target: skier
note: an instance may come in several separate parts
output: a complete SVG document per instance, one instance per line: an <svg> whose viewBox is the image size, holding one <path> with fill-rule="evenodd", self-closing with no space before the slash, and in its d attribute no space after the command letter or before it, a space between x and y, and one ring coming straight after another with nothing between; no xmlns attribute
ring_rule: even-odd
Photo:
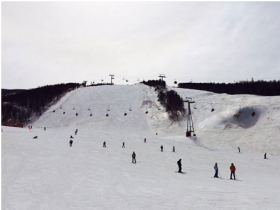
<svg viewBox="0 0 280 210"><path fill-rule="evenodd" d="M220 178L218 176L218 166L216 161L214 168L215 172L215 173L214 177L216 178Z"/></svg>
<svg viewBox="0 0 280 210"><path fill-rule="evenodd" d="M230 179L232 179L232 174L233 176L235 181L235 173L236 169L233 163L232 162L230 168L231 172Z"/></svg>
<svg viewBox="0 0 280 210"><path fill-rule="evenodd" d="M161 152L163 152L163 145L161 145L161 146L160 149L161 147Z"/></svg>
<svg viewBox="0 0 280 210"><path fill-rule="evenodd" d="M175 146L173 146L173 152L175 152Z"/></svg>
<svg viewBox="0 0 280 210"><path fill-rule="evenodd" d="M44 127L44 131L46 131L46 127Z"/></svg>
<svg viewBox="0 0 280 210"><path fill-rule="evenodd" d="M70 138L74 138L71 134Z"/></svg>
<svg viewBox="0 0 280 210"><path fill-rule="evenodd" d="M103 147L106 147L106 141L103 142Z"/></svg>
<svg viewBox="0 0 280 210"><path fill-rule="evenodd" d="M76 129L75 134L76 135L77 135L78 129Z"/></svg>
<svg viewBox="0 0 280 210"><path fill-rule="evenodd" d="M123 142L122 148L125 148L125 142Z"/></svg>
<svg viewBox="0 0 280 210"><path fill-rule="evenodd" d="M238 147L238 150L240 154L240 147Z"/></svg>
<svg viewBox="0 0 280 210"><path fill-rule="evenodd" d="M182 167L181 160L180 158L177 162L177 164L179 168L178 172L181 173L182 173Z"/></svg>
<svg viewBox="0 0 280 210"><path fill-rule="evenodd" d="M37 139L38 137L39 136L34 136L33 139Z"/></svg>
<svg viewBox="0 0 280 210"><path fill-rule="evenodd" d="M132 163L135 163L136 165L136 155L134 151L133 150L132 157Z"/></svg>
<svg viewBox="0 0 280 210"><path fill-rule="evenodd" d="M72 147L73 141L71 138L69 142L70 147Z"/></svg>
<svg viewBox="0 0 280 210"><path fill-rule="evenodd" d="M144 140L144 143L146 143L146 137Z"/></svg>
<svg viewBox="0 0 280 210"><path fill-rule="evenodd" d="M268 159L266 157L266 152L264 155L264 159Z"/></svg>

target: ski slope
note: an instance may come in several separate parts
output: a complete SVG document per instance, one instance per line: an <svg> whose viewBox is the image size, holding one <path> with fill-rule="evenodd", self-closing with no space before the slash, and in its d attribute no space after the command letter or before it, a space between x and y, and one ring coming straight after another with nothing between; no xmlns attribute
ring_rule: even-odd
<svg viewBox="0 0 280 210"><path fill-rule="evenodd" d="M184 119L177 123L171 122L157 100L157 96L153 88L140 84L130 86L126 85L88 87L78 89L67 94L32 124L32 130L25 128L2 127L2 210L66 210L115 209L119 210L144 209L194 209L198 210L237 209L262 209L278 210L280 205L280 183L279 179L280 151L280 97L264 97L249 95L238 95L216 94L204 91L170 88L175 90L183 97L191 97L196 103L196 109L192 108L192 114L197 139L185 138L186 120ZM235 164L237 180L229 180L231 162ZM213 178L215 161L218 163L220 179ZM182 168L185 174L177 173L178 168L176 162L182 158ZM135 150L137 164L131 164L131 155ZM69 147L70 134L74 137L73 147ZM241 109L241 113L238 119L232 116ZM176 146L176 153L172 152L172 146ZM252 105L256 115L252 117ZM268 159L262 159L266 151ZM101 147L106 140L107 148ZM162 144L164 148L163 152L159 151ZM241 153L238 153L237 147L241 147ZM143 143L145 137L148 143ZM39 139L32 139L37 135ZM126 147L122 148L123 141ZM212 107L216 110L211 112Z"/></svg>

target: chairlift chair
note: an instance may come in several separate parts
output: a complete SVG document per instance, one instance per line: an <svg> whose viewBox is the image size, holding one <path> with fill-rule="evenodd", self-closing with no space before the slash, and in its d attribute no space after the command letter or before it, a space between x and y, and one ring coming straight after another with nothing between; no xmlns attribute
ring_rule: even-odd
<svg viewBox="0 0 280 210"><path fill-rule="evenodd" d="M238 112L239 112L240 115L242 113L241 109L241 105Z"/></svg>
<svg viewBox="0 0 280 210"><path fill-rule="evenodd" d="M256 115L255 111L254 110L252 106L252 111L253 111L251 115L252 115L252 117Z"/></svg>
<svg viewBox="0 0 280 210"><path fill-rule="evenodd" d="M106 113L106 117L108 117L109 116L108 111L107 109Z"/></svg>
<svg viewBox="0 0 280 210"><path fill-rule="evenodd" d="M211 107L211 112L215 111L214 107L213 109L213 104L211 102L212 109Z"/></svg>

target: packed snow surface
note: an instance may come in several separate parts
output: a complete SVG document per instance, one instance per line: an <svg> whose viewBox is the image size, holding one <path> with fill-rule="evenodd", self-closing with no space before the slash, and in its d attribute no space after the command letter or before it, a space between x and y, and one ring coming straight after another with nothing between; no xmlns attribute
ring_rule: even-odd
<svg viewBox="0 0 280 210"><path fill-rule="evenodd" d="M238 95L216 94L204 91L171 88L179 93L183 98L190 97L197 103L191 105L192 115L196 137L189 138L185 137L187 122L185 117L178 122L170 121L164 109L157 100L157 93L151 88L142 84L127 86L103 86L80 88L67 94L32 124L32 129L20 128L2 127L2 210L66 210L117 209L121 210L156 209L183 209L208 210L227 209L280 210L280 137L280 97L264 97L249 95ZM231 162L236 166L236 180L229 180ZM220 178L214 178L214 162L218 163ZM178 169L177 162L181 158L183 173L177 173ZM132 151L136 153L136 164L132 164ZM72 147L68 146L71 134L74 138ZM102 147L104 140L108 147ZM163 144L163 153L159 150ZM126 148L121 148L124 141ZM266 152L268 159L263 159ZM172 152L173 145L177 151ZM241 153L237 152L240 146ZM38 136L37 140L32 138Z"/></svg>

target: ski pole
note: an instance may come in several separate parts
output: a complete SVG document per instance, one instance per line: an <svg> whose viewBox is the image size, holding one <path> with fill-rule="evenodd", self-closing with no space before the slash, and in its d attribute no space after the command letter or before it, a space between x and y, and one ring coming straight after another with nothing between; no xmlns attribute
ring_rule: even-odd
<svg viewBox="0 0 280 210"><path fill-rule="evenodd" d="M223 177L221 175L220 172L218 172L221 178Z"/></svg>

